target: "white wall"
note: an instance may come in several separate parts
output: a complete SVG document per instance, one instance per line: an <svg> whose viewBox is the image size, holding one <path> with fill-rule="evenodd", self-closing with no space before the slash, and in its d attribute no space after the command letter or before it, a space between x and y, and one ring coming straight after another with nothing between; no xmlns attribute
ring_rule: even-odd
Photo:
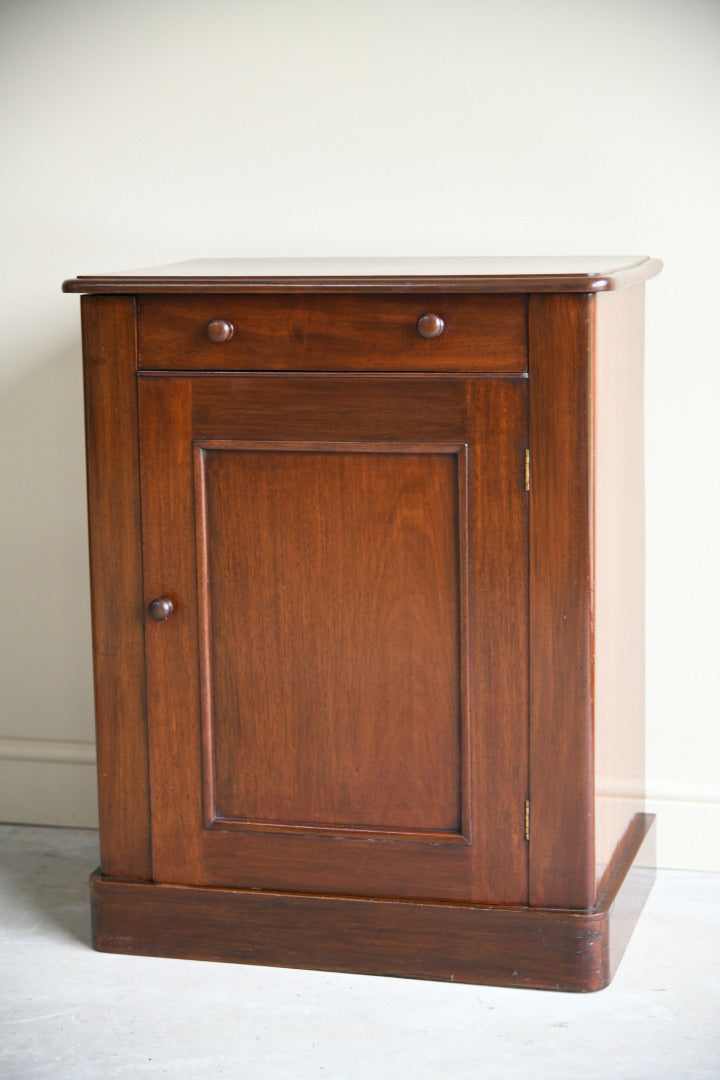
<svg viewBox="0 0 720 1080"><path fill-rule="evenodd" d="M0 8L0 76L3 107L0 410L0 498L3 554L0 569L0 819L79 824L95 820L78 304L58 290L63 277L202 256L458 254L651 254L665 259L665 273L647 286L648 767L651 808L660 810L660 854L663 865L720 868L718 546L718 343L720 159L720 6L713 0L411 0L125 0L7 0Z"/></svg>

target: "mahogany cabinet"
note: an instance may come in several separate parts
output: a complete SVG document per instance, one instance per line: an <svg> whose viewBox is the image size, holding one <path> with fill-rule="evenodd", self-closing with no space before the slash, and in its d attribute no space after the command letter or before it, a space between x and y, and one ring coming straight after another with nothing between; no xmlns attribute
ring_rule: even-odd
<svg viewBox="0 0 720 1080"><path fill-rule="evenodd" d="M655 259L266 260L192 263L132 274L77 278L63 287L82 298L101 856L91 887L95 946L110 951L574 990L598 989L610 980L653 880L652 819L643 810L643 577L642 378L644 281L661 269Z"/></svg>

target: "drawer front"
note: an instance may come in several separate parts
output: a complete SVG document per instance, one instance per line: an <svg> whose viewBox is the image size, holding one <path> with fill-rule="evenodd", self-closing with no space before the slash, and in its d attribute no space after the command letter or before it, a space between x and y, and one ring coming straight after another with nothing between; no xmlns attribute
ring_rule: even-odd
<svg viewBox="0 0 720 1080"><path fill-rule="evenodd" d="M525 296L507 295L321 295L297 294L274 295L139 296L139 367L150 370L297 371L439 371L521 373L527 369L527 325Z"/></svg>

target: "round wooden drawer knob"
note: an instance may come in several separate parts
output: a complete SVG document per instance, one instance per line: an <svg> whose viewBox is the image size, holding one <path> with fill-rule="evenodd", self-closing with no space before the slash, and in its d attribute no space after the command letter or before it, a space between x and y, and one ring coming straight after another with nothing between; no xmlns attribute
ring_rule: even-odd
<svg viewBox="0 0 720 1080"><path fill-rule="evenodd" d="M163 621L169 618L174 609L173 601L166 597L160 597L152 601L149 606L149 612L152 618L156 621Z"/></svg>
<svg viewBox="0 0 720 1080"><path fill-rule="evenodd" d="M424 338L428 339L435 338L442 334L444 327L444 320L436 314L432 313L427 313L420 316L417 322L417 332Z"/></svg>
<svg viewBox="0 0 720 1080"><path fill-rule="evenodd" d="M211 321L207 326L206 331L208 339L214 343L222 343L230 340L234 333L234 328L233 323L226 319L219 318Z"/></svg>

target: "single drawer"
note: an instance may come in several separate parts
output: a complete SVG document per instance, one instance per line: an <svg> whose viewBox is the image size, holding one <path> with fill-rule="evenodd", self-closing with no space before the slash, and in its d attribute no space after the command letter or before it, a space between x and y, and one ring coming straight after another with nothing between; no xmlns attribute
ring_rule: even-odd
<svg viewBox="0 0 720 1080"><path fill-rule="evenodd" d="M524 295L431 294L425 295L331 294L294 294L138 296L139 367L152 370L405 371L439 371L523 373L527 366L526 304Z"/></svg>

